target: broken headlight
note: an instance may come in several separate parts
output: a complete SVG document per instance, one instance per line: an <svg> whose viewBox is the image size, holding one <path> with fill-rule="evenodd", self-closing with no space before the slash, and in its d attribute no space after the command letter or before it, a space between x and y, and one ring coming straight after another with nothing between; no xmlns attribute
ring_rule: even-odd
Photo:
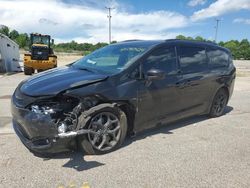
<svg viewBox="0 0 250 188"><path fill-rule="evenodd" d="M30 106L30 110L35 113L39 114L52 115L57 113L58 112L62 112L63 110L58 102L42 102L38 103L35 103Z"/></svg>
<svg viewBox="0 0 250 188"><path fill-rule="evenodd" d="M98 97L96 96L87 96L83 98L76 98L68 96L62 96L60 97L56 97L49 100L37 101L38 102L32 104L29 108L33 113L45 115L49 115L57 126L57 129L58 133L64 133L70 131L76 130L78 126L78 119L82 112L87 110L97 105L100 101Z"/></svg>
<svg viewBox="0 0 250 188"><path fill-rule="evenodd" d="M43 106L35 105L31 105L31 111L35 113L44 114L51 114L55 113L55 110L52 108L48 106Z"/></svg>

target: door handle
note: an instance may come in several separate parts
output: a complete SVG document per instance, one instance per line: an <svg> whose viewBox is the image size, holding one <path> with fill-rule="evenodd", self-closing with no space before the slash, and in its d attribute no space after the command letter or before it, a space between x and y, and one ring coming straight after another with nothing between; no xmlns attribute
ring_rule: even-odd
<svg viewBox="0 0 250 188"><path fill-rule="evenodd" d="M192 81L191 83L191 80L184 80L186 81L176 82L175 86L176 84L176 87L181 88L181 89L191 85Z"/></svg>
<svg viewBox="0 0 250 188"><path fill-rule="evenodd" d="M175 83L176 87L180 88L184 87L185 83L186 82L177 82Z"/></svg>
<svg viewBox="0 0 250 188"><path fill-rule="evenodd" d="M185 85L190 86L196 86L200 84L196 82L198 81L192 80L187 80L187 84Z"/></svg>
<svg viewBox="0 0 250 188"><path fill-rule="evenodd" d="M190 86L191 84L191 80L187 80L185 84L185 85Z"/></svg>

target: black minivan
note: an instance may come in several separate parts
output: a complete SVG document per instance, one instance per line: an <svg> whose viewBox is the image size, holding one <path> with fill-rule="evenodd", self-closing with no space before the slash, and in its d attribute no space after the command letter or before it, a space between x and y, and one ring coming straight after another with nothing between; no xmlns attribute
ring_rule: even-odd
<svg viewBox="0 0 250 188"><path fill-rule="evenodd" d="M96 51L69 65L46 71L33 76L19 84L12 97L12 104L13 126L20 139L29 150L37 154L49 154L74 149L78 146L89 154L102 154L112 151L120 146L128 134L134 134L142 130L150 128L163 123L167 123L192 116L206 114L212 117L217 117L222 115L230 97L233 91L236 72L230 51L213 43L182 40L171 40L152 41L132 40L109 45Z"/></svg>

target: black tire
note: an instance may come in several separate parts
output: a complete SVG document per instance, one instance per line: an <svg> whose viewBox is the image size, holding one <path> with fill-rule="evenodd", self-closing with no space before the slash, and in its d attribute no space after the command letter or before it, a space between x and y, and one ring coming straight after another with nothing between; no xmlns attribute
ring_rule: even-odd
<svg viewBox="0 0 250 188"><path fill-rule="evenodd" d="M80 136L77 138L78 146L79 149L86 154L92 155L96 155L105 154L113 151L117 149L121 146L125 139L127 131L127 118L124 112L117 108L106 107L106 108L101 109L93 114L92 117L88 123L87 122L87 126L89 129L92 121L93 121L93 117L94 118L100 114L107 113L116 116L119 121L120 128L119 133L120 134L119 139L118 139L116 144L109 149L104 150L100 150L96 148L90 140L90 134L88 134ZM109 135L109 139L111 138Z"/></svg>
<svg viewBox="0 0 250 188"><path fill-rule="evenodd" d="M27 75L32 75L34 73L34 69L33 68L24 66L24 74Z"/></svg>
<svg viewBox="0 0 250 188"><path fill-rule="evenodd" d="M39 73L45 71L42 69L38 69L37 72Z"/></svg>
<svg viewBox="0 0 250 188"><path fill-rule="evenodd" d="M210 111L209 116L213 118L215 117L219 117L219 116L223 115L225 108L227 105L229 96L228 95L227 91L223 88L219 90L216 94L213 100L213 103L212 103Z"/></svg>

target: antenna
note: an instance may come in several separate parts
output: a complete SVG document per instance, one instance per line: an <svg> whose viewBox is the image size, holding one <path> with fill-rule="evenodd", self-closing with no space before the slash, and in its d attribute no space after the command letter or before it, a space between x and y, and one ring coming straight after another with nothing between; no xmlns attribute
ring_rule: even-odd
<svg viewBox="0 0 250 188"><path fill-rule="evenodd" d="M219 22L223 20L216 18L215 21L216 21L215 32L215 40L214 38L215 44L217 42L217 38L218 32Z"/></svg>
<svg viewBox="0 0 250 188"><path fill-rule="evenodd" d="M111 10L116 8L109 7L105 7L107 10L108 8L108 15L107 16L109 20L109 44L111 44L111 18L112 18L111 14Z"/></svg>

